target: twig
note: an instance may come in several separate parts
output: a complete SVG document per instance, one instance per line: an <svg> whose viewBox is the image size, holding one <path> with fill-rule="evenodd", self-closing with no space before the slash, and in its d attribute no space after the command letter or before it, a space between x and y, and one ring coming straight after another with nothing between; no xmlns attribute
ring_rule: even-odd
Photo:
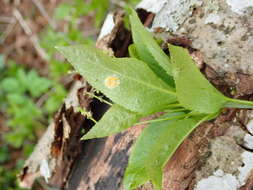
<svg viewBox="0 0 253 190"><path fill-rule="evenodd" d="M16 19L13 19L14 22L12 22L9 24L8 25L6 29L1 36L0 40L0 44L4 43L5 40L8 36L13 30L17 22L16 23Z"/></svg>
<svg viewBox="0 0 253 190"><path fill-rule="evenodd" d="M14 8L13 10L13 14L18 21L21 26L26 34L27 35L29 36L32 43L37 52L44 60L48 60L48 56L44 50L44 49L41 48L39 44L39 40L37 36L31 32L33 31L31 30L26 22L19 11L17 10L19 9Z"/></svg>
<svg viewBox="0 0 253 190"><path fill-rule="evenodd" d="M45 16L45 18L51 27L55 30L57 27L57 26L53 19L52 20L46 11L43 5L40 1L41 0L32 0L32 1L41 13L44 18Z"/></svg>
<svg viewBox="0 0 253 190"><path fill-rule="evenodd" d="M0 23L6 23L10 24L15 22L15 19L13 17L1 16L0 19Z"/></svg>

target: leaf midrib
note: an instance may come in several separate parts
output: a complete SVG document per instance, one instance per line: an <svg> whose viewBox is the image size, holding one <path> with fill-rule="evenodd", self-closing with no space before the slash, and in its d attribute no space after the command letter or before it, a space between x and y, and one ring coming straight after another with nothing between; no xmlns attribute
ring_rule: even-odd
<svg viewBox="0 0 253 190"><path fill-rule="evenodd" d="M119 75L128 79L144 85L145 86L155 89L157 89L159 91L172 95L176 96L176 93L171 91L166 90L162 88L159 88L155 86L148 83L143 82L130 77L119 72L106 67L107 66L101 65L103 64L98 64L99 67L101 67L106 70L112 72L117 73ZM89 72L84 71L84 72L89 73Z"/></svg>

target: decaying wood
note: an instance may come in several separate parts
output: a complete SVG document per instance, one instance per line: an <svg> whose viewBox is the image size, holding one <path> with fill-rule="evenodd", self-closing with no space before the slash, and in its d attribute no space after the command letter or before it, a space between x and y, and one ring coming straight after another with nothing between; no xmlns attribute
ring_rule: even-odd
<svg viewBox="0 0 253 190"><path fill-rule="evenodd" d="M91 124L79 111L80 108L87 110L91 110L91 104L92 98L85 94L92 88L81 77L77 75L68 96L65 100L64 103L56 115L53 122L52 122L43 136L38 143L34 151L25 163L22 171L19 176L20 186L26 188L31 188L36 178L43 176L48 184L56 187L63 188L68 179L73 162L77 158L81 151L82 143L80 140L81 136L81 130L83 129L87 131L90 128ZM97 44L98 48L112 51L110 45L114 40L116 35L119 35L118 28L122 28L123 22L122 17L122 13L115 14L115 26L109 35L104 36ZM101 112L93 111L100 115L106 111L106 108L102 109L103 105L99 104ZM94 115L97 120L99 116ZM127 49L122 49L122 51L127 51Z"/></svg>
<svg viewBox="0 0 253 190"><path fill-rule="evenodd" d="M82 125L85 121L85 117L76 110L79 106L84 109L89 109L89 105L91 100L87 95L80 104L78 95L84 96L85 92L89 91L90 86L84 81L76 81L69 95L65 100L65 102L60 109L56 115L53 122L52 122L43 136L40 140L36 147L34 151L29 158L25 163L24 167L19 177L21 187L31 188L36 178L41 176L45 178L46 181L50 183L60 187L65 183L67 179L73 162L76 157L80 152L81 143L80 142L80 132Z"/></svg>
<svg viewBox="0 0 253 190"><path fill-rule="evenodd" d="M73 169L72 174L65 189L74 190L92 189L97 190L122 189L122 179L128 160L129 151L132 145L135 140L139 135L142 130L142 127L138 126L137 127L133 127L129 130L123 133L116 135L108 137L109 138L91 140L85 144L85 148L81 156Z"/></svg>
<svg viewBox="0 0 253 190"><path fill-rule="evenodd" d="M85 82L79 79L74 84L83 84L78 87L74 87L61 109L43 137L38 144L34 152L27 161L20 178L22 185L27 187L31 186L35 177L43 175L51 185L70 190L122 190L122 179L132 145L145 126L135 126L122 133L106 138L89 140L81 143L79 140L81 127L88 130L91 126L89 121L76 110L78 106L92 110L99 119L108 107L96 101L91 104L91 99L84 95L89 89ZM198 127L181 145L166 165L164 169L163 190L202 190L201 185L213 177L222 180L224 176L231 174L240 184L236 187L231 188L246 190L252 189L253 179L252 167L247 161L243 160L243 154L247 154L251 159L253 147L253 112L249 110L225 109L219 117L212 121L207 122ZM232 72L228 69L216 72L213 68L217 69L217 64L212 64L217 57L212 59L202 51L201 47L197 48L196 41L201 40L192 37L191 32L173 28L169 33L164 32L169 28L156 27L161 20L157 20L166 10L163 6L171 0L151 1L145 0L139 6L139 15L145 25L149 26L167 41L174 44L189 48L192 56L205 76L221 91L228 96L232 96L237 98L252 99L253 90L251 72L247 74ZM108 50L119 57L127 55L127 48L131 41L130 32L123 28L123 13L118 13L110 16L113 27L108 29L97 41L97 47ZM186 29L188 24L192 25L193 19L189 24L190 17L201 15L200 20L204 17L203 13L204 7L194 9L190 6L190 16L186 18L187 22L179 20ZM142 190L153 190L152 184L148 183L137 189ZM50 171L50 176L45 172L41 172L40 168L46 170L46 162ZM244 180L239 181L239 173L244 170ZM242 63L233 63L231 68L238 68ZM185 0L176 0L184 4ZM190 0L194 4L199 0ZM154 5L148 7L148 2ZM210 190L217 190L210 186ZM210 9L205 13L210 14ZM203 6L207 6L205 0ZM230 11L228 15L234 15ZM201 31L206 29L200 27ZM245 71L245 66L241 70ZM219 2L214 0L212 3ZM219 3L214 5L219 6Z"/></svg>

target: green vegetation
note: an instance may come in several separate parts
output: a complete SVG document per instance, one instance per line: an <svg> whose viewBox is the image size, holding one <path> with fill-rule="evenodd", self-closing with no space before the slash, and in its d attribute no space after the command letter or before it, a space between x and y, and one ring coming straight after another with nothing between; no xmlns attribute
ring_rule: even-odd
<svg viewBox="0 0 253 190"><path fill-rule="evenodd" d="M95 44L95 39L101 25L109 9L109 0L104 0L100 1L94 0L88 1L78 0L72 1L65 1L59 4L55 10L52 19L58 25L65 24L65 28L48 26L39 35L39 42L41 46L46 52L48 56L48 73L47 78L41 77L35 69L29 70L22 65L11 60L5 60L4 55L0 55L0 110L3 115L4 125L3 134L1 130L0 147L0 189L11 190L22 190L17 185L16 176L22 167L24 161L31 153L33 148L42 132L51 120L55 112L60 106L67 93L67 91L62 83L63 76L65 76L70 69L70 65L62 62L54 47L57 45L68 45L76 43L81 44ZM85 30L80 30L80 19L90 14L91 23L89 24L92 31L88 35L84 34Z"/></svg>
<svg viewBox="0 0 253 190"><path fill-rule="evenodd" d="M55 21L56 25L60 25L64 24L64 30L60 27L47 26L39 35L39 42L41 46L46 52L48 56L48 73L47 78L40 76L37 71L33 69L29 70L20 64L13 61L4 59L4 55L0 55L0 110L3 115L4 125L4 129L0 141L1 146L0 151L0 189L11 190L22 190L18 186L16 180L16 176L22 167L25 158L29 156L40 135L52 118L54 113L59 107L67 93L67 91L62 83L62 79L70 69L70 65L62 61L54 47L57 46L76 44L95 44L95 40L104 19L111 6L109 0L92 0L90 1L78 0L72 1L65 1L57 6L51 19ZM89 16L90 23L88 23L90 32L86 33L86 30L80 29L79 23L85 16ZM124 3L134 5L140 0L128 0Z"/></svg>
<svg viewBox="0 0 253 190"><path fill-rule="evenodd" d="M6 114L8 115L9 119L6 124L9 126L11 131L5 134L4 139L6 142L15 147L18 148L22 146L26 140L34 140L34 130L42 125L38 120L43 119L43 112L47 112L47 110L42 108L41 109L34 103L33 99L36 99L42 96L52 85L51 81L45 78L40 77L35 70L33 70L26 72L22 67L18 66L14 63L9 63L10 66L4 71L3 78L0 83L1 92L0 99L1 105L1 110L6 110Z"/></svg>
<svg viewBox="0 0 253 190"><path fill-rule="evenodd" d="M12 61L8 61L7 67L3 63L1 69L0 84L0 110L5 112L7 119L6 124L8 127L8 131L4 133L1 140L0 159L0 189L14 190L21 190L17 187L16 180L16 175L18 171L22 166L23 160L21 159L16 162L10 162L11 156L11 151L17 151L19 156L24 157L28 156L32 152L33 148L32 142L36 140L35 132L43 127L42 121L46 119L47 108L45 107L39 108L33 101L40 98L52 85L51 81L38 75L38 74L34 69L28 72L22 67ZM9 163L9 168L8 170L4 164ZM21 153L20 149L21 147L23 151Z"/></svg>
<svg viewBox="0 0 253 190"><path fill-rule="evenodd" d="M92 0L88 2L86 2L82 0L74 0L76 1L65 3L63 3L59 6L58 7L55 12L55 18L58 19L68 19L73 27L75 28L76 22L81 16L95 13L94 17L95 23L96 26L100 26L102 23L108 11L109 7L109 0L102 0L98 1L96 0Z"/></svg>
<svg viewBox="0 0 253 190"><path fill-rule="evenodd" d="M89 45L77 45L65 47L56 47L67 59L78 72L95 88L111 99L114 104L105 114L103 118L95 124L89 132L83 136L83 139L97 138L111 135L124 130L129 126L150 123L144 130L134 146L129 161L124 178L124 186L126 190L131 190L151 180L156 189L162 189L162 170L164 165L182 142L191 132L195 128L203 122L214 118L226 107L246 108L253 108L253 102L233 99L226 97L210 84L208 80L202 75L189 54L188 50L178 46L169 45L170 58L165 54L151 35L141 23L136 13L132 10L130 16L130 22L134 44L130 46L130 54L133 58L117 58L111 57L99 50ZM154 120L138 123L140 118L157 112L165 112L165 114Z"/></svg>

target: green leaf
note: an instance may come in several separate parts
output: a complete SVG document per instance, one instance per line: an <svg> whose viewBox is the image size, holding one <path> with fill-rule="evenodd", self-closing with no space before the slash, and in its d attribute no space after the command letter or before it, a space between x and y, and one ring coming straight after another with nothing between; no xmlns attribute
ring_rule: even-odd
<svg viewBox="0 0 253 190"><path fill-rule="evenodd" d="M130 190L135 188L141 185L150 180L151 180L156 189L162 190L162 170L164 165L170 158L173 154L177 148L190 133L197 126L206 119L202 116L194 116L196 117L187 118L180 120L169 120L157 123L150 124L149 126L145 128L141 135L137 140L132 150L129 160L128 166L126 170L123 182L125 190ZM176 114L167 114L161 117L163 118L170 117ZM183 114L182 112L175 115Z"/></svg>
<svg viewBox="0 0 253 190"><path fill-rule="evenodd" d="M54 16L56 19L63 19L70 15L71 11L73 8L71 5L72 4L63 3L61 4L57 7L55 11Z"/></svg>
<svg viewBox="0 0 253 190"><path fill-rule="evenodd" d="M60 79L63 75L67 74L68 70L70 69L70 65L69 64L65 62L61 62L56 60L51 60L50 63L49 67L50 73L50 77L54 79Z"/></svg>
<svg viewBox="0 0 253 190"><path fill-rule="evenodd" d="M0 83L0 86L1 90L6 91L4 92L10 93L21 92L22 94L23 88L20 88L20 86L19 81L15 78L10 77L5 79Z"/></svg>
<svg viewBox="0 0 253 190"><path fill-rule="evenodd" d="M114 102L134 112L147 114L155 112L165 108L169 104L176 101L176 98L174 90L155 75L144 62L138 60L133 58L112 58L95 48L88 46L72 46L70 47L58 47L58 50L63 54L79 73L83 75L86 80L93 86L99 90Z"/></svg>
<svg viewBox="0 0 253 190"><path fill-rule="evenodd" d="M177 96L179 101L181 105L188 109L193 110L200 113L215 113L219 111L225 104L227 100L225 96L223 95L214 87L209 82L201 73L194 63L192 59L187 50L181 47L170 45L169 48L171 56L171 59L173 67L173 74L176 85Z"/></svg>
<svg viewBox="0 0 253 190"><path fill-rule="evenodd" d="M122 107L115 104L105 113L105 114L99 122L94 126L92 128L86 135L84 135L82 139L88 139L105 137L111 135L121 132L134 125L141 117L142 116L138 114L130 111Z"/></svg>
<svg viewBox="0 0 253 190"><path fill-rule="evenodd" d="M0 153L0 163L1 165L9 159L9 150L7 146L2 144L1 146Z"/></svg>
<svg viewBox="0 0 253 190"><path fill-rule="evenodd" d="M17 105L21 105L26 103L27 99L27 97L22 94L17 93L13 92L15 93L8 93L6 97L7 97L8 102L13 105L13 104Z"/></svg>
<svg viewBox="0 0 253 190"><path fill-rule="evenodd" d="M38 97L42 95L42 93L46 92L51 85L51 81L45 78L39 76L36 71L32 70L27 75L27 79L26 84L27 82L27 87L33 98L34 97Z"/></svg>
<svg viewBox="0 0 253 190"><path fill-rule="evenodd" d="M133 6L137 5L140 1L141 0L127 0L126 2L132 6Z"/></svg>
<svg viewBox="0 0 253 190"><path fill-rule="evenodd" d="M61 105L64 98L67 94L67 93L64 87L60 84L54 84L54 91L49 96L49 98L48 98L43 106L44 111L50 114L54 113L60 106Z"/></svg>
<svg viewBox="0 0 253 190"><path fill-rule="evenodd" d="M163 51L154 39L151 33L143 26L136 13L133 9L131 14L130 16L130 20L133 40L140 59L147 63L152 70L160 77L170 85L174 87L174 83L172 77L171 78L172 73L171 66L169 58Z"/></svg>
<svg viewBox="0 0 253 190"><path fill-rule="evenodd" d="M5 134L4 139L6 142L10 144L16 148L20 148L25 140L27 139L26 135L28 134L23 135L25 134L22 134L22 132L15 130L17 131L10 132Z"/></svg>
<svg viewBox="0 0 253 190"><path fill-rule="evenodd" d="M18 68L16 72L16 76L15 77L19 82L20 87L18 88L23 88L23 92L28 90L29 86L31 82L30 80L29 82L27 75L28 77L28 75L24 69L25 68Z"/></svg>
<svg viewBox="0 0 253 190"><path fill-rule="evenodd" d="M132 45L129 45L128 49L129 55L130 57L139 59L136 47L134 44L130 44Z"/></svg>
<svg viewBox="0 0 253 190"><path fill-rule="evenodd" d="M98 1L96 0L92 0L91 3L91 7L94 11L95 9L95 22L96 26L99 26L101 24L105 17L107 13L109 8L110 2L109 0L102 0Z"/></svg>

